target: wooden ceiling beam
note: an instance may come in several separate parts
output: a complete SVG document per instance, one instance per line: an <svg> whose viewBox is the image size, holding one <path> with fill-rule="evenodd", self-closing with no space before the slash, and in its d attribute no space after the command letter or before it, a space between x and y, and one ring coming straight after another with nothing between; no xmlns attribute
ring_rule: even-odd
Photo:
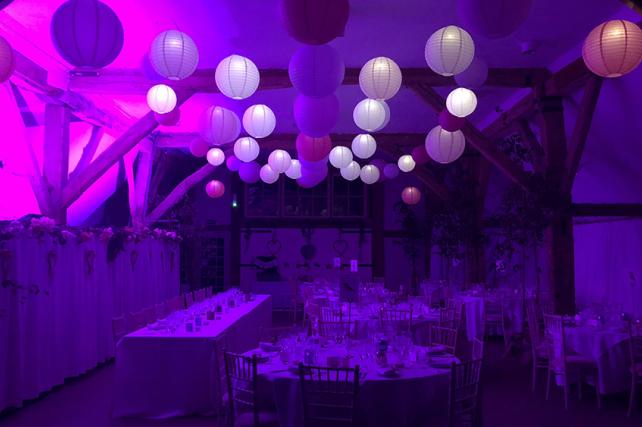
<svg viewBox="0 0 642 427"><path fill-rule="evenodd" d="M574 217L642 217L642 204L638 203L573 203L571 206L571 212Z"/></svg>

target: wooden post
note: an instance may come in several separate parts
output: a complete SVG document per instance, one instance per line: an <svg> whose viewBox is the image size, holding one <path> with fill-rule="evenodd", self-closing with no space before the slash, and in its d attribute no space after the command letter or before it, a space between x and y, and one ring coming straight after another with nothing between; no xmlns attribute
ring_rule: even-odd
<svg viewBox="0 0 642 427"><path fill-rule="evenodd" d="M132 220L134 227L143 227L146 223L146 218L148 203L148 196L155 153L153 142L151 150L142 150L140 153L136 173L134 185L135 189L134 206L134 216Z"/></svg>
<svg viewBox="0 0 642 427"><path fill-rule="evenodd" d="M229 279L228 286L240 286L241 278L241 272L240 268L241 260L241 222L244 210L244 186L237 174L231 174L231 192L232 198L236 197L236 206L231 206L230 224L229 247L230 254L229 261Z"/></svg>
<svg viewBox="0 0 642 427"><path fill-rule="evenodd" d="M69 130L70 112L68 108L64 106L52 104L47 104L45 108L45 127L43 175L48 188L49 210L46 214L55 220L57 224L65 224L67 210L62 199L62 192L67 182L68 174L69 150Z"/></svg>

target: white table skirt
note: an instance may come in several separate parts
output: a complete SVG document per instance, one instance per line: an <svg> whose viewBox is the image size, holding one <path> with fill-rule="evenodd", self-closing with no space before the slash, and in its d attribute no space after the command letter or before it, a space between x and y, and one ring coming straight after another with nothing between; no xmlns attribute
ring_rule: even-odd
<svg viewBox="0 0 642 427"><path fill-rule="evenodd" d="M252 301L233 309L220 320L211 321L198 332L185 332L184 327L171 334L165 331L152 331L146 328L134 332L122 338L117 347L113 413L115 417L128 416L139 416L153 418L163 418L194 414L210 414L216 409L218 376L216 371L215 350L215 341L224 334L226 349L235 352L243 352L257 346L259 341L259 326L270 326L272 313L271 296L259 295Z"/></svg>
<svg viewBox="0 0 642 427"><path fill-rule="evenodd" d="M471 341L475 338L483 339L484 331L485 327L484 322L484 305L486 297L480 297L462 296L461 299L465 316L465 320L468 340ZM506 332L510 334L513 333L518 333L522 331L523 317L523 311L521 305L521 299L515 298L504 301L504 312L506 320Z"/></svg>

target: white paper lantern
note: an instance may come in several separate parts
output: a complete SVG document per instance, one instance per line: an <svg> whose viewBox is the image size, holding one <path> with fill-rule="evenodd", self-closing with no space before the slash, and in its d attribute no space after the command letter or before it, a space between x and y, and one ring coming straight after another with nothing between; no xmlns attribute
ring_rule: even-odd
<svg viewBox="0 0 642 427"><path fill-rule="evenodd" d="M377 129L374 131L379 131L386 127L390 121L391 113L390 109L387 103L383 102L382 103L383 107L384 105L385 113L385 118L383 124Z"/></svg>
<svg viewBox="0 0 642 427"><path fill-rule="evenodd" d="M466 88L461 87L455 89L448 94L446 101L446 106L448 111L455 116L460 117L467 117L475 111L477 104L477 98L473 91Z"/></svg>
<svg viewBox="0 0 642 427"><path fill-rule="evenodd" d="M380 176L380 172L378 168L374 165L368 164L361 169L360 176L362 181L366 184L373 184L378 181Z"/></svg>
<svg viewBox="0 0 642 427"><path fill-rule="evenodd" d="M445 164L453 162L459 158L463 154L465 147L465 138L462 132L458 130L454 132L449 132L443 129L438 125L429 132L426 138L425 145L426 151L432 159L440 163Z"/></svg>
<svg viewBox="0 0 642 427"><path fill-rule="evenodd" d="M260 77L258 69L254 63L249 59L239 55L231 55L220 62L216 68L215 77L217 87L223 94L233 99L245 99L252 95L258 87Z"/></svg>
<svg viewBox="0 0 642 427"><path fill-rule="evenodd" d="M248 134L255 138L264 138L270 135L274 131L276 123L275 115L269 107L263 104L256 104L258 105L253 105L248 108L243 115L243 126Z"/></svg>
<svg viewBox="0 0 642 427"><path fill-rule="evenodd" d="M158 84L149 89L146 96L148 105L151 110L159 114L166 114L172 111L176 107L177 99L176 94L172 88L163 84Z"/></svg>
<svg viewBox="0 0 642 427"><path fill-rule="evenodd" d="M251 162L257 158L259 154L260 150L259 146L256 140L250 137L242 137L237 140L234 145L234 153L236 157L240 160L244 162Z"/></svg>
<svg viewBox="0 0 642 427"><path fill-rule="evenodd" d="M268 163L272 169L277 173L282 173L286 172L289 168L292 160L290 154L284 150L278 149L271 152L268 158Z"/></svg>
<svg viewBox="0 0 642 427"><path fill-rule="evenodd" d="M225 155L223 151L219 148L211 148L207 153L207 162L214 166L218 166L222 164L225 160Z"/></svg>
<svg viewBox="0 0 642 427"><path fill-rule="evenodd" d="M355 161L351 161L346 167L340 169L341 176L348 181L352 181L356 179L360 176L361 169L359 164Z"/></svg>
<svg viewBox="0 0 642 427"><path fill-rule="evenodd" d="M354 138L352 142L351 147L353 154L359 158L364 159L370 158L376 151L377 146L376 141L371 135L367 134L359 134Z"/></svg>
<svg viewBox="0 0 642 427"><path fill-rule="evenodd" d="M402 155L398 160L398 166L401 171L406 172L410 172L415 168L416 164L416 163L411 155Z"/></svg>
<svg viewBox="0 0 642 427"><path fill-rule="evenodd" d="M488 75L488 66L485 61L477 57L475 57L467 69L456 75L455 80L460 87L477 88L482 86L486 82Z"/></svg>
<svg viewBox="0 0 642 427"><path fill-rule="evenodd" d="M331 151L329 155L329 160L332 165L336 168L340 169L348 166L353 159L353 155L350 149L344 146L335 146Z"/></svg>
<svg viewBox="0 0 642 427"><path fill-rule="evenodd" d="M195 70L198 64L199 58L198 50L193 40L186 34L176 30L169 30L161 33L156 37L152 43L149 56L151 64L155 71L162 76L170 80L181 80L191 75Z"/></svg>
<svg viewBox="0 0 642 427"><path fill-rule="evenodd" d="M202 114L200 126L200 134L207 142L213 145L220 145L233 142L239 136L241 128L240 121L237 115L232 111L219 106L211 106Z"/></svg>
<svg viewBox="0 0 642 427"><path fill-rule="evenodd" d="M368 98L359 102L355 107L353 113L353 118L356 125L360 128L368 132L373 132L379 130L384 126L385 126L387 113L385 103L386 102Z"/></svg>
<svg viewBox="0 0 642 427"><path fill-rule="evenodd" d="M471 63L474 57L475 49L474 43L470 34L461 28L453 25L451 25L440 29L433 33L426 43L425 50L425 58L428 65L434 72L444 76L451 76L456 75L465 70Z"/></svg>
<svg viewBox="0 0 642 427"><path fill-rule="evenodd" d="M378 57L370 60L362 67L359 76L359 85L364 94L369 98L380 100L386 100L391 98L397 93L400 88L402 80L402 74L398 65L388 57Z"/></svg>
<svg viewBox="0 0 642 427"><path fill-rule="evenodd" d="M279 173L272 169L272 167L268 164L265 165L260 168L260 178L264 183L271 184L275 183L278 179L279 177Z"/></svg>
<svg viewBox="0 0 642 427"><path fill-rule="evenodd" d="M291 163L290 166L285 173L287 177L288 177L292 179L299 179L301 176L301 164L299 160L297 159L291 159Z"/></svg>

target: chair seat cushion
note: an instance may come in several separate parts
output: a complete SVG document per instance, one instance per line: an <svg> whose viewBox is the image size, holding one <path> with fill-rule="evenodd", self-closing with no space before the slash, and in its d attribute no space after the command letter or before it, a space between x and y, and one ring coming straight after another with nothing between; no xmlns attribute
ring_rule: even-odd
<svg viewBox="0 0 642 427"><path fill-rule="evenodd" d="M259 412L259 423L261 427L278 427L279 423L278 414L271 412ZM236 416L234 426L237 427L254 427L254 422L253 413L247 412Z"/></svg>

